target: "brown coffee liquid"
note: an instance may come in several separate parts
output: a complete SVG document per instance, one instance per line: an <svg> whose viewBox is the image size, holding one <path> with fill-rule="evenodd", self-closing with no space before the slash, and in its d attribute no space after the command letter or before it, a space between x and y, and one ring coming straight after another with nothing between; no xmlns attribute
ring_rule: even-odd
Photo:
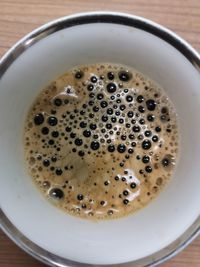
<svg viewBox="0 0 200 267"><path fill-rule="evenodd" d="M69 213L83 218L94 219L108 219L121 217L131 213L143 207L157 195L169 180L173 172L177 158L179 139L176 111L168 97L160 86L137 71L121 65L111 64L96 64L77 67L70 70L43 89L31 107L26 119L24 137L25 158L27 163L30 175L45 197L58 207Z"/></svg>

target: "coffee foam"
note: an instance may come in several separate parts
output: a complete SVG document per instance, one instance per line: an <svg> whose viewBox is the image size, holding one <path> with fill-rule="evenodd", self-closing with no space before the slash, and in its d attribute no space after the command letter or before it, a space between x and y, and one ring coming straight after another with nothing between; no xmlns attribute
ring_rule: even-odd
<svg viewBox="0 0 200 267"><path fill-rule="evenodd" d="M140 209L159 193L169 180L172 174L177 160L179 139L176 110L162 88L142 74L132 69L127 70L125 66L110 64L97 64L84 66L70 70L42 90L30 109L25 123L24 140L25 156L30 175L44 195L55 205L71 214L85 218L98 219L119 218Z"/></svg>

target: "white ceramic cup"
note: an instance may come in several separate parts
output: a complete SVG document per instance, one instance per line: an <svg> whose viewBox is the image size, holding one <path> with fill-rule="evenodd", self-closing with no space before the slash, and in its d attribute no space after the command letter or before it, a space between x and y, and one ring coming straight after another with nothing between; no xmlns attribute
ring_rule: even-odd
<svg viewBox="0 0 200 267"><path fill-rule="evenodd" d="M196 235L199 230L200 198L200 125L199 121L200 107L200 57L189 45L173 33L162 27L145 19L125 14L106 12L95 12L75 15L59 19L44 26L31 33L14 46L1 60L0 101L0 189L1 221L2 228L17 244L37 258L53 266L71 266L111 264L120 264L129 262L135 266L154 265L167 258ZM160 84L165 90L175 105L179 118L181 138L181 144L180 159L175 173L170 183L158 197L147 206L138 212L121 219L106 221L94 222L77 218L66 214L49 203L41 194L33 183L24 166L22 135L25 117L31 104L42 88L51 81L71 68L78 65L95 63L106 62L119 63L135 68Z"/></svg>

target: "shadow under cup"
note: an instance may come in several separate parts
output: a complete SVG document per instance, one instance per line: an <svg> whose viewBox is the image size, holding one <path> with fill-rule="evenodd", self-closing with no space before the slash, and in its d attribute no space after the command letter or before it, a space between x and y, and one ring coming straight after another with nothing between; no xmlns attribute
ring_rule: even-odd
<svg viewBox="0 0 200 267"><path fill-rule="evenodd" d="M182 53L181 48L187 45L159 26L143 19L127 15L111 13L93 13L68 17L49 24L31 34L2 59L2 75L0 85L0 185L1 221L3 229L18 243L33 255L48 263L61 262L65 265L65 259L90 264L113 264L137 261L134 266L142 266L153 261L153 258L145 261L145 257L159 251L179 238L198 218L200 211L200 166L199 162L200 146L199 138L200 134L199 116L200 112L200 73L198 68ZM123 64L134 68L158 82L164 89L176 107L179 119L181 137L180 146L180 158L171 181L161 194L147 206L141 210L124 218L107 221L94 222L80 219L66 214L49 203L36 188L26 170L24 162L22 136L25 118L30 106L42 88L72 67L85 64L97 63L98 62L107 62ZM24 246L19 235L5 222L9 221L27 238L33 242ZM34 243L51 253L42 258L39 251L34 251ZM189 47L184 48L197 57L195 63L200 65L200 61L197 54ZM174 47L168 40L170 36L175 43ZM68 267L77 264L67 261ZM160 37L156 36L156 32L160 32ZM198 228L199 222L193 232Z"/></svg>

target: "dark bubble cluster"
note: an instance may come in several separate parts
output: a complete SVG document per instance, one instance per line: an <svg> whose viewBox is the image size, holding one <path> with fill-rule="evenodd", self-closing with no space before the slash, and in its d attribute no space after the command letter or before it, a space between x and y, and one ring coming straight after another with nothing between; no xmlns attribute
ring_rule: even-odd
<svg viewBox="0 0 200 267"><path fill-rule="evenodd" d="M159 168L165 173L171 171L175 161L173 154L166 146L165 151L156 157L153 152L163 148L163 135L168 136L176 130L170 123L171 119L169 103L163 102L156 92L146 84L142 78L140 81L142 85L140 89L134 72L114 65L110 68L98 65L91 73L87 68L80 68L69 72L72 77L64 92L50 92L49 106L46 110L40 106L37 101L30 113L28 124L34 126L35 131L32 137L37 145L35 150L37 167L36 173L44 171L53 177L53 182L47 181L43 182L43 188L48 191L48 195L57 202L72 201L77 208L71 208L70 212L81 215L82 209L87 216L94 216L93 208L112 217L121 205L130 209L133 205L133 196L139 189L142 179L147 182ZM69 179L70 175L77 172L86 165L89 171L87 179L78 177L81 186ZM99 188L101 197L105 194L104 199L95 198L89 195L90 189L83 189L88 178L95 188ZM155 183L156 187L161 186L163 179L159 177ZM117 185L123 189L119 195L115 193ZM97 177L106 176L100 183ZM123 171L133 168L134 172ZM33 159L33 153L29 153ZM108 158L108 163L104 160ZM152 194L148 192L148 196Z"/></svg>

